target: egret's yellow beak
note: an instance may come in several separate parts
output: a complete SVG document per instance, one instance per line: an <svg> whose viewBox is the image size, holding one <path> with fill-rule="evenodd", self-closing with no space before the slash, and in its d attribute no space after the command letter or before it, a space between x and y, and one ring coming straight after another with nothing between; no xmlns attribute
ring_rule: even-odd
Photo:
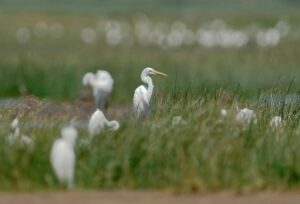
<svg viewBox="0 0 300 204"><path fill-rule="evenodd" d="M164 73L154 70L152 73L154 75L158 75L167 77L168 75Z"/></svg>

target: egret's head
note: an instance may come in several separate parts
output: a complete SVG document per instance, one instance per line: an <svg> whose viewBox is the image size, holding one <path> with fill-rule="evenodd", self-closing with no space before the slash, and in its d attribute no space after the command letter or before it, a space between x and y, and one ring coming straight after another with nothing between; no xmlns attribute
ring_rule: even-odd
<svg viewBox="0 0 300 204"><path fill-rule="evenodd" d="M146 68L142 71L141 77L143 78L151 75L155 75L164 76L166 77L168 75L161 72L155 70L155 69L148 67Z"/></svg>
<svg viewBox="0 0 300 204"><path fill-rule="evenodd" d="M67 143L71 145L72 146L74 146L75 142L77 138L78 134L77 130L72 126L66 126L68 127L64 127L61 131L62 138L67 141Z"/></svg>
<svg viewBox="0 0 300 204"><path fill-rule="evenodd" d="M92 85L94 82L96 77L95 74L94 74L90 72L89 72L85 74L82 80L82 84L86 86L87 85Z"/></svg>
<svg viewBox="0 0 300 204"><path fill-rule="evenodd" d="M114 131L118 130L120 126L119 122L115 120L111 120L113 121L110 121L109 130Z"/></svg>

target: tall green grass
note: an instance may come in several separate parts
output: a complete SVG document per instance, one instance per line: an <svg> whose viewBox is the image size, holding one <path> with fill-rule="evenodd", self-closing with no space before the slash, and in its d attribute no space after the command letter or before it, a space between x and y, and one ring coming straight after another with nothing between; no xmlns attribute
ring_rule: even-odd
<svg viewBox="0 0 300 204"><path fill-rule="evenodd" d="M77 161L76 166L76 189L113 189L120 188L143 189L171 189L181 191L202 191L235 190L243 191L272 189L280 190L298 187L300 183L299 132L298 122L293 118L293 114L285 110L287 114L285 126L275 130L269 127L269 120L275 113L256 103L234 97L231 93L220 91L216 95L191 97L174 99L174 96L156 97L152 115L146 122L137 124L134 120L129 119L121 122L121 129L115 133L107 132L97 136L87 145L84 141L89 137L86 129L81 129L76 148ZM21 144L7 145L5 141L8 128L1 128L0 160L2 164L0 168L1 176L0 190L35 190L60 188L53 174L49 161L49 153L53 140L58 137L60 126L54 128L23 128L23 132L28 132L35 141L35 146L30 148ZM235 105L237 101L242 107L246 104L255 110L258 116L258 123L247 126L243 126L235 122ZM172 117L180 114L187 123L176 126L171 125ZM222 120L220 116L220 110L223 106L229 110L228 118Z"/></svg>

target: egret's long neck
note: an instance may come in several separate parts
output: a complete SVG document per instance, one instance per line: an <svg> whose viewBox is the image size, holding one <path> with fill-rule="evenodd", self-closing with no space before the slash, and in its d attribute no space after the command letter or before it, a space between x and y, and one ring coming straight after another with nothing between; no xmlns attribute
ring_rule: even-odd
<svg viewBox="0 0 300 204"><path fill-rule="evenodd" d="M147 84L148 88L147 86L147 95L149 99L151 99L154 87L152 79L150 76L144 76L143 78L142 76L142 81Z"/></svg>

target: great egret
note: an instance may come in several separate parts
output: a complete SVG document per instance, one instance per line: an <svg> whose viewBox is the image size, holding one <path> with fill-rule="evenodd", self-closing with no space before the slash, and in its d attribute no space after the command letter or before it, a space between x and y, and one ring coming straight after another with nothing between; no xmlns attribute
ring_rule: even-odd
<svg viewBox="0 0 300 204"><path fill-rule="evenodd" d="M167 75L161 72L154 70L153 68L147 67L142 71L141 76L141 81L148 85L147 86L143 85L140 86L135 90L133 100L133 107L134 115L136 119L145 119L149 113L150 109L150 104L154 86L152 80L151 75L156 75L167 76Z"/></svg>
<svg viewBox="0 0 300 204"><path fill-rule="evenodd" d="M96 104L96 107L102 110L104 110L107 100L108 97L112 91L114 81L110 73L104 70L98 70L96 74L94 74L90 72L85 74L82 81L83 85L88 85L92 87L95 100Z"/></svg>
<svg viewBox="0 0 300 204"><path fill-rule="evenodd" d="M69 189L73 186L74 179L75 157L74 148L76 140L78 134L76 129L71 126L67 126L69 127L64 127L61 132L62 137L54 141L51 151L50 156L50 160L54 171L57 177L61 184L66 184Z"/></svg>
<svg viewBox="0 0 300 204"><path fill-rule="evenodd" d="M251 122L256 123L257 123L257 118L255 112L253 110L246 108L242 109L237 111L239 112L237 113L235 118L237 122L245 124L250 124Z"/></svg>
<svg viewBox="0 0 300 204"><path fill-rule="evenodd" d="M88 127L90 135L95 135L100 133L102 129L107 128L110 130L114 131L118 130L120 126L118 121L114 120L110 121L107 120L104 114L101 110L97 109L90 118Z"/></svg>
<svg viewBox="0 0 300 204"><path fill-rule="evenodd" d="M274 128L278 128L282 126L283 122L282 117L278 116L274 116L271 120L269 124L270 126L270 127Z"/></svg>

